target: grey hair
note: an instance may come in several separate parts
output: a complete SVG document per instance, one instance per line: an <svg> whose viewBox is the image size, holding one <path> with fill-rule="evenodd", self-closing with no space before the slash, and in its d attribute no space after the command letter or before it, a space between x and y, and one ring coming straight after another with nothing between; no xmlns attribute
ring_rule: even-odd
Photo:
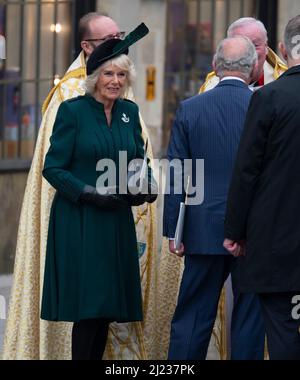
<svg viewBox="0 0 300 380"><path fill-rule="evenodd" d="M252 72L253 68L256 63L258 59L257 53L255 48L253 44L249 38L241 36L237 37L227 38L221 41L218 46L214 58L214 62L219 77L223 77L225 72L238 72L242 74L247 79L249 79ZM241 39L246 42L246 50L244 50L238 55L237 53L234 57L230 56L224 52L224 46L228 40Z"/></svg>
<svg viewBox="0 0 300 380"><path fill-rule="evenodd" d="M136 74L135 68L133 63L127 55L123 54L111 60L107 61L99 67L91 74L87 77L84 84L85 93L93 96L95 92L95 88L101 71L107 66L114 65L118 67L126 72L126 81L125 85L123 89L122 96L126 93L129 87L131 87L135 78Z"/></svg>
<svg viewBox="0 0 300 380"><path fill-rule="evenodd" d="M248 25L255 24L265 35L266 41L268 40L268 36L267 31L264 25L261 21L256 19L252 17L243 17L233 22L229 27L227 31L227 37L234 37L235 35L235 30L241 27L247 26Z"/></svg>
<svg viewBox="0 0 300 380"><path fill-rule="evenodd" d="M285 29L284 36L284 43L289 57L295 60L299 60L300 58L300 15L297 15L297 16L291 19L288 23Z"/></svg>

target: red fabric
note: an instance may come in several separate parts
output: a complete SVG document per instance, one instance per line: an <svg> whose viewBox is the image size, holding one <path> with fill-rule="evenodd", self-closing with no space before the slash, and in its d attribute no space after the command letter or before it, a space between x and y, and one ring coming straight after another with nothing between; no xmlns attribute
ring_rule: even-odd
<svg viewBox="0 0 300 380"><path fill-rule="evenodd" d="M259 79L257 83L258 83L258 86L263 86L264 84L264 72L261 77Z"/></svg>

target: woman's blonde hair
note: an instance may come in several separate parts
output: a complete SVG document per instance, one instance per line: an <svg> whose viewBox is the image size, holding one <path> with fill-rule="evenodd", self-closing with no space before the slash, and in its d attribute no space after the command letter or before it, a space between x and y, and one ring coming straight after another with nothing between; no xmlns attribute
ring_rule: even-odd
<svg viewBox="0 0 300 380"><path fill-rule="evenodd" d="M127 92L128 88L132 86L136 73L133 63L127 55L123 54L108 61L107 61L98 68L91 74L86 78L84 85L85 90L86 94L92 95L93 96L95 92L95 88L100 74L100 71L106 68L107 66L114 65L118 67L126 72L126 81L121 96L123 97L126 92Z"/></svg>

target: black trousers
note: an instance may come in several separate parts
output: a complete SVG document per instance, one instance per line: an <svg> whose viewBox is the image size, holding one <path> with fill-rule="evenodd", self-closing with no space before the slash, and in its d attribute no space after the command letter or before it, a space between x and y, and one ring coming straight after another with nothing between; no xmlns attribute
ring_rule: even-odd
<svg viewBox="0 0 300 380"><path fill-rule="evenodd" d="M259 298L261 303L262 311L265 322L269 355L271 360L300 360L300 320L293 319L292 312L294 305L292 303L292 299L295 295L300 294L300 292L296 293L271 293L259 294Z"/></svg>
<svg viewBox="0 0 300 380"><path fill-rule="evenodd" d="M107 340L109 325L110 321L102 319L87 319L74 323L72 333L72 360L101 360L104 352Z"/></svg>

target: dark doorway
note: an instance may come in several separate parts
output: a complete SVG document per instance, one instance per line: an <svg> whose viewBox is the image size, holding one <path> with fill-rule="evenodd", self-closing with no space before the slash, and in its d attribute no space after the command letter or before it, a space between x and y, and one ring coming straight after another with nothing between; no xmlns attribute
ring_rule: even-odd
<svg viewBox="0 0 300 380"><path fill-rule="evenodd" d="M257 5L258 9L257 11L258 17L264 24L268 32L268 40L269 40L268 44L275 52L277 49L277 32L278 10L278 0L259 0Z"/></svg>
<svg viewBox="0 0 300 380"><path fill-rule="evenodd" d="M96 11L96 0L83 0L85 1L79 0L75 0L75 16L73 21L74 23L73 27L75 32L74 35L74 44L73 46L75 47L74 52L74 60L80 52L81 48L80 47L80 43L78 39L78 24L81 17L90 12L92 12Z"/></svg>

